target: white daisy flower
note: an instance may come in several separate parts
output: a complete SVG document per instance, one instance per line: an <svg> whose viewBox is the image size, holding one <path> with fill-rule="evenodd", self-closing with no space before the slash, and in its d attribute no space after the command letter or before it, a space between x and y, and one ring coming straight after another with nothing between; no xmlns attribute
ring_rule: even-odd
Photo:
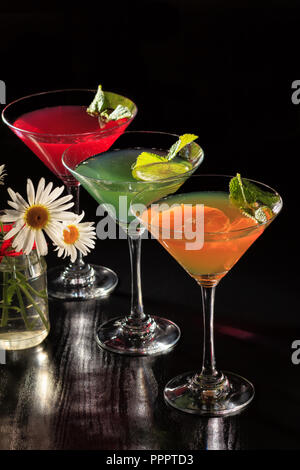
<svg viewBox="0 0 300 470"><path fill-rule="evenodd" d="M5 165L3 164L4 165L0 165L0 185L3 185L4 184L3 179L4 181L4 176L6 175L5 170Z"/></svg>
<svg viewBox="0 0 300 470"><path fill-rule="evenodd" d="M23 251L25 255L30 253L35 243L38 255L45 255L49 252L44 234L44 231L54 243L59 242L61 223L74 219L75 214L71 212L67 212L75 203L69 202L73 195L69 195L59 198L64 189L64 186L58 187L52 191L53 184L49 183L45 188L45 178L41 178L38 185L36 193L32 182L29 178L27 181L27 194L28 202L26 202L20 194L15 192L10 188L7 189L12 201L7 202L13 209L5 210L5 215L1 217L2 222L14 223L14 227L7 233L4 239L14 238L11 246L18 251Z"/></svg>
<svg viewBox="0 0 300 470"><path fill-rule="evenodd" d="M96 233L92 223L88 222L80 223L84 216L84 211L82 214L77 216L67 226L63 224L61 228L62 232L61 238L59 243L54 243L57 245L56 250L58 251L57 255L64 258L67 256L71 256L71 262L75 262L77 255L77 250L79 250L83 255L87 255L90 251L91 248L94 248L95 244Z"/></svg>

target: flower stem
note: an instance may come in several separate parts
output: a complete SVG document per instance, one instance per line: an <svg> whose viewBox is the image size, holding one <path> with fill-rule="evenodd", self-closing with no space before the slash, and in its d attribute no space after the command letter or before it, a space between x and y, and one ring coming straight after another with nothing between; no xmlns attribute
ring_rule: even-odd
<svg viewBox="0 0 300 470"><path fill-rule="evenodd" d="M26 287L35 295L42 298L47 299L47 294L42 291L40 292L34 289L27 281L24 275L23 276L20 272L16 272L16 275L20 282L22 282L26 283Z"/></svg>
<svg viewBox="0 0 300 470"><path fill-rule="evenodd" d="M38 313L47 331L49 331L49 324L44 316L43 312L41 310L31 295L28 291L24 286L25 285L20 284L20 287L23 292L25 295L30 301Z"/></svg>
<svg viewBox="0 0 300 470"><path fill-rule="evenodd" d="M7 286L8 278L8 274L9 273L5 272L3 274L3 305L1 323L1 327L5 327L7 323L8 319L8 306L7 308L8 300L8 295Z"/></svg>
<svg viewBox="0 0 300 470"><path fill-rule="evenodd" d="M32 327L28 320L24 304L19 286L17 284L16 289L16 291L19 302L21 314L24 322L27 329L31 331Z"/></svg>

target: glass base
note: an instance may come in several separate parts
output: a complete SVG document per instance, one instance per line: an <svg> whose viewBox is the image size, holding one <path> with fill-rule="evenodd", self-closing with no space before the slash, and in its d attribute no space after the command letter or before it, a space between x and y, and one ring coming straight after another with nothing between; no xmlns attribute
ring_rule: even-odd
<svg viewBox="0 0 300 470"><path fill-rule="evenodd" d="M84 264L83 266L78 269L68 266L61 266L54 268L48 270L48 294L50 298L65 300L88 300L106 296L114 290L118 282L118 278L115 272L108 268L100 266Z"/></svg>
<svg viewBox="0 0 300 470"><path fill-rule="evenodd" d="M115 318L101 325L96 334L96 340L99 346L111 352L127 355L138 356L143 356L161 354L167 351L177 343L181 335L179 327L169 320L154 316L148 316L141 327L131 326L126 318Z"/></svg>
<svg viewBox="0 0 300 470"><path fill-rule="evenodd" d="M213 417L233 415L238 413L248 405L252 401L255 392L252 384L246 379L236 374L229 372L224 372L223 379L217 387L211 388L207 387L204 389L199 385L199 381L195 380L196 372L189 372L171 379L167 384L164 391L165 402L178 410L188 413Z"/></svg>
<svg viewBox="0 0 300 470"><path fill-rule="evenodd" d="M15 332L3 334L0 333L0 349L7 350L21 350L31 348L36 346L43 342L48 335L50 330L45 329L38 331L30 332L32 331Z"/></svg>

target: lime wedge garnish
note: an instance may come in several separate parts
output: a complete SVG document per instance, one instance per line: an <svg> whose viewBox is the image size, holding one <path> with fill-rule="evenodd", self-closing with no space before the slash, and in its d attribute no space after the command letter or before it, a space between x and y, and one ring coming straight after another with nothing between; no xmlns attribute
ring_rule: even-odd
<svg viewBox="0 0 300 470"><path fill-rule="evenodd" d="M162 162L160 163L155 163L147 165L137 167L132 170L132 174L135 179L145 181L156 181L174 177L176 177L189 171L192 169L192 165L188 162Z"/></svg>
<svg viewBox="0 0 300 470"><path fill-rule="evenodd" d="M183 134L172 146L165 157L157 154L145 151L138 155L136 162L131 166L133 177L138 180L149 181L155 181L178 176L178 175L186 173L192 169L192 164L186 160L182 162L172 162L177 153L198 137L192 134Z"/></svg>
<svg viewBox="0 0 300 470"><path fill-rule="evenodd" d="M142 153L138 155L136 162L132 165L132 169L137 169L135 168L139 167L152 164L157 163L167 162L168 160L164 157L153 153L147 152L142 152Z"/></svg>

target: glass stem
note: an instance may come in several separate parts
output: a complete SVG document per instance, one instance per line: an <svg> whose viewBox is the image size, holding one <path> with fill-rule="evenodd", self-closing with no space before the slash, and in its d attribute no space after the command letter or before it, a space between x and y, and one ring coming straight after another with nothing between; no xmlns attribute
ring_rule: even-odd
<svg viewBox="0 0 300 470"><path fill-rule="evenodd" d="M79 201L80 191L80 185L73 185L65 187L67 188L67 192L73 196L74 206L70 210L79 215L80 211ZM77 251L77 257L74 263L70 262L68 266L69 268L75 270L73 269L79 270L85 267L85 263L83 259L82 253L78 250Z"/></svg>
<svg viewBox="0 0 300 470"><path fill-rule="evenodd" d="M207 287L201 286L202 295L203 317L204 336L203 347L203 361L201 375L204 378L213 378L219 375L216 366L215 356L214 349L214 306L215 292L216 286Z"/></svg>
<svg viewBox="0 0 300 470"><path fill-rule="evenodd" d="M141 270L140 266L141 254L141 244L142 238L138 235L132 236L128 234L128 239L130 255L131 267L131 312L128 318L128 320L132 326L140 326L146 317L144 313L143 306L142 294L141 281Z"/></svg>

